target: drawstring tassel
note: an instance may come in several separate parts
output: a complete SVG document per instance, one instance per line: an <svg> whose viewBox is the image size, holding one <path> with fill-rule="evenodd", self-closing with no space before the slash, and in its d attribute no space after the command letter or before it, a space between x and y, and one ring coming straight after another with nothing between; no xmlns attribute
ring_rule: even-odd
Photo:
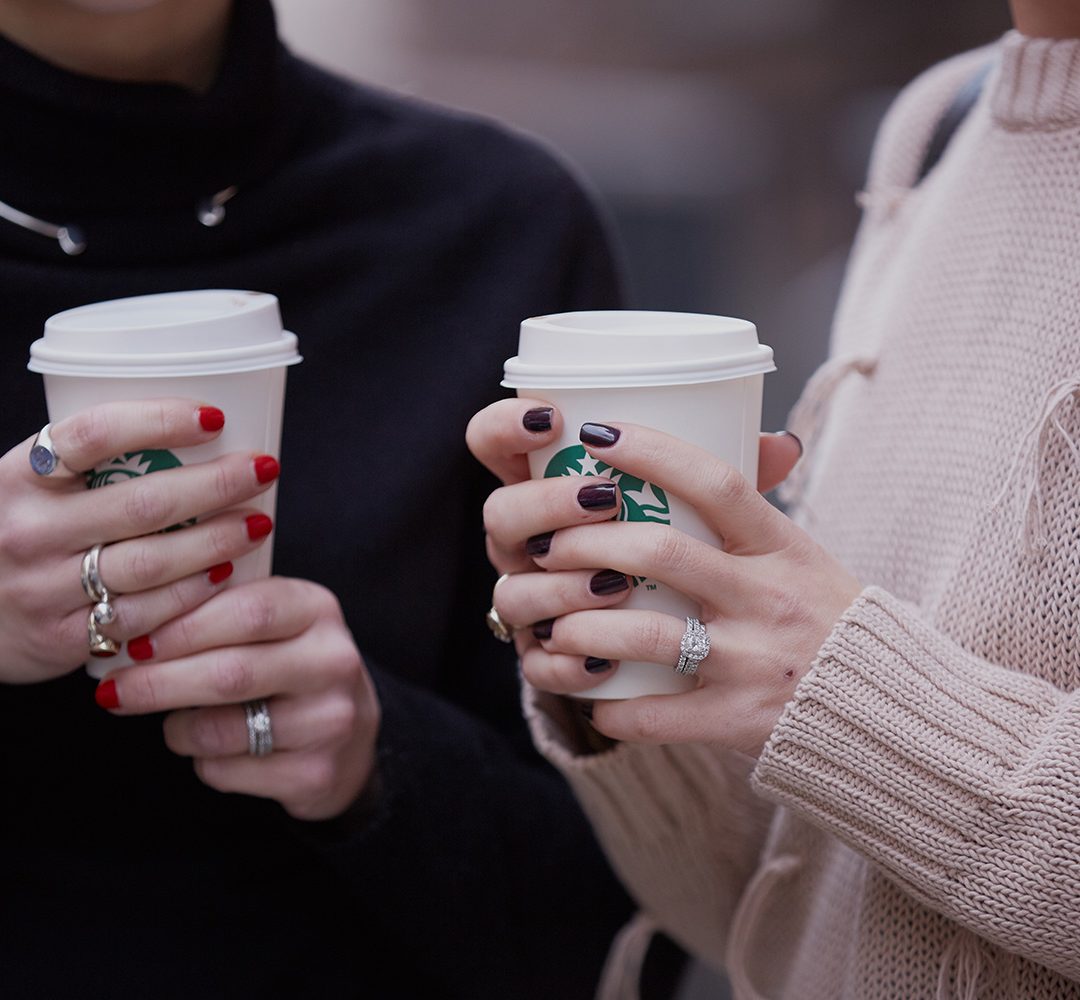
<svg viewBox="0 0 1080 1000"><path fill-rule="evenodd" d="M989 958L980 939L966 929L958 929L945 951L939 971L935 1000L977 1000L989 972L993 971Z"/></svg>
<svg viewBox="0 0 1080 1000"><path fill-rule="evenodd" d="M872 374L877 364L875 359L864 357L847 357L832 358L821 366L808 381L799 400L791 412L787 428L802 441L804 451L802 457L779 491L779 497L786 504L794 504L800 499L804 491L810 465L810 454L816 444L833 396L840 385L854 372L864 376Z"/></svg>
<svg viewBox="0 0 1080 1000"><path fill-rule="evenodd" d="M1038 417L1023 437L1013 462L998 493L991 502L990 509L994 510L1002 505L1016 483L1022 487L1022 514L1018 537L1029 553L1044 549L1048 543L1045 527L1042 470L1050 444L1056 432L1063 439L1078 465L1080 465L1080 447L1062 422L1058 411L1064 403L1080 390L1080 378L1074 377L1055 384L1046 394Z"/></svg>
<svg viewBox="0 0 1080 1000"><path fill-rule="evenodd" d="M639 1000L640 992L639 984L645 957L653 936L658 929L654 920L643 912L639 912L620 930L613 942L606 961L596 995L596 1000Z"/></svg>

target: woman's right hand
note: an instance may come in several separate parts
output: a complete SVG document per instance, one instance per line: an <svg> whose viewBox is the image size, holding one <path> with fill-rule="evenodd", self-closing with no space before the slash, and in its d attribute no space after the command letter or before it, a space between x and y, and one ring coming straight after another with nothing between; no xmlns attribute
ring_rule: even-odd
<svg viewBox="0 0 1080 1000"><path fill-rule="evenodd" d="M90 602L81 585L81 558L94 544L104 544L99 561L100 576L110 591L118 618L100 631L119 642L143 634L197 606L219 591L231 568L230 561L262 545L271 527L269 518L253 509L226 510L181 531L160 533L184 521L241 504L270 488L279 473L278 461L269 456L233 452L209 462L157 472L89 491L82 470L90 470L113 457L143 450L199 446L216 438L224 421L221 411L183 398L99 404L51 426L52 445L62 463L50 477L38 476L27 460L34 438L29 438L0 458L0 683L35 683L66 674L87 661Z"/></svg>

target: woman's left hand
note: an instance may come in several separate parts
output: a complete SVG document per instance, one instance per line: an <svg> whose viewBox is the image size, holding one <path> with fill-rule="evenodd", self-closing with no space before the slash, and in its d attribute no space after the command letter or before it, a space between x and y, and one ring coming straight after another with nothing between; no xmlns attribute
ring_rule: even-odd
<svg viewBox="0 0 1080 1000"><path fill-rule="evenodd" d="M615 442L602 448L586 442L587 451L612 466L657 485L689 503L724 544L721 549L665 525L612 521L564 527L553 533L546 554L532 557L547 573L513 576L504 586L514 583L512 620L528 622L552 615L552 573L607 567L627 575L655 579L689 596L701 606L701 619L711 638L711 652L698 666L699 687L689 693L593 703L593 726L612 739L656 743L688 741L717 743L756 756L763 747L787 703L831 629L861 590L859 582L785 515L771 505L735 469L702 450L661 432L621 423L612 429ZM677 664L686 620L658 612L608 607L556 614L548 637L524 651L522 667L528 681L540 688L569 694L568 674L581 691L598 681L583 670L567 671L566 664L584 657ZM506 521L493 509L491 522ZM501 503L498 491L488 505Z"/></svg>
<svg viewBox="0 0 1080 1000"><path fill-rule="evenodd" d="M97 688L98 704L118 715L137 715L167 711L163 730L167 746L178 755L192 757L198 778L214 789L276 799L293 817L310 820L327 819L345 812L372 779L380 714L375 690L333 594L311 581L273 577L224 590L200 607L127 644L129 653L141 663L112 672ZM273 738L273 751L265 757L251 756L244 702L266 700Z"/></svg>

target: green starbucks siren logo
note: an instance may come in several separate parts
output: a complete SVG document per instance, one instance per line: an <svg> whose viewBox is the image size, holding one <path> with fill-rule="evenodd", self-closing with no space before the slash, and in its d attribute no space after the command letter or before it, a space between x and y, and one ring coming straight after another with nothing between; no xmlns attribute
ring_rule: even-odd
<svg viewBox="0 0 1080 1000"><path fill-rule="evenodd" d="M161 449L149 449L141 451L131 452L107 461L86 475L88 488L93 489L125 481L158 471L181 467L183 463L170 451ZM180 524L174 525L163 530L173 531L196 523L196 519L192 518Z"/></svg>
<svg viewBox="0 0 1080 1000"><path fill-rule="evenodd" d="M566 476L590 476L605 475L619 486L622 498L622 506L617 520L650 522L669 525L671 521L670 505L663 489L655 485L617 469L588 454L582 445L574 445L558 451L551 459L544 472L544 479ZM644 581L644 578L634 577L635 586Z"/></svg>

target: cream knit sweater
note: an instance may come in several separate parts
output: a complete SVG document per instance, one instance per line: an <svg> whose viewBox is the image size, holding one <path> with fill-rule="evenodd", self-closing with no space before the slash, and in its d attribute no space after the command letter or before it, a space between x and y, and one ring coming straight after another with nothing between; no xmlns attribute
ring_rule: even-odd
<svg viewBox="0 0 1080 1000"><path fill-rule="evenodd" d="M798 520L868 586L826 640L756 763L710 746L624 746L592 757L576 752L555 702L527 692L527 708L537 745L571 780L620 875L647 914L690 950L727 970L739 1000L915 1000L919 998L1080 998L1080 293L1080 41L1032 40L1011 32L998 46L942 63L909 86L890 111L875 145L859 234L834 328L833 357L811 383L792 420L810 444L802 469ZM988 58L996 63L979 99L937 167L915 189L911 186L934 125L961 84Z"/></svg>

